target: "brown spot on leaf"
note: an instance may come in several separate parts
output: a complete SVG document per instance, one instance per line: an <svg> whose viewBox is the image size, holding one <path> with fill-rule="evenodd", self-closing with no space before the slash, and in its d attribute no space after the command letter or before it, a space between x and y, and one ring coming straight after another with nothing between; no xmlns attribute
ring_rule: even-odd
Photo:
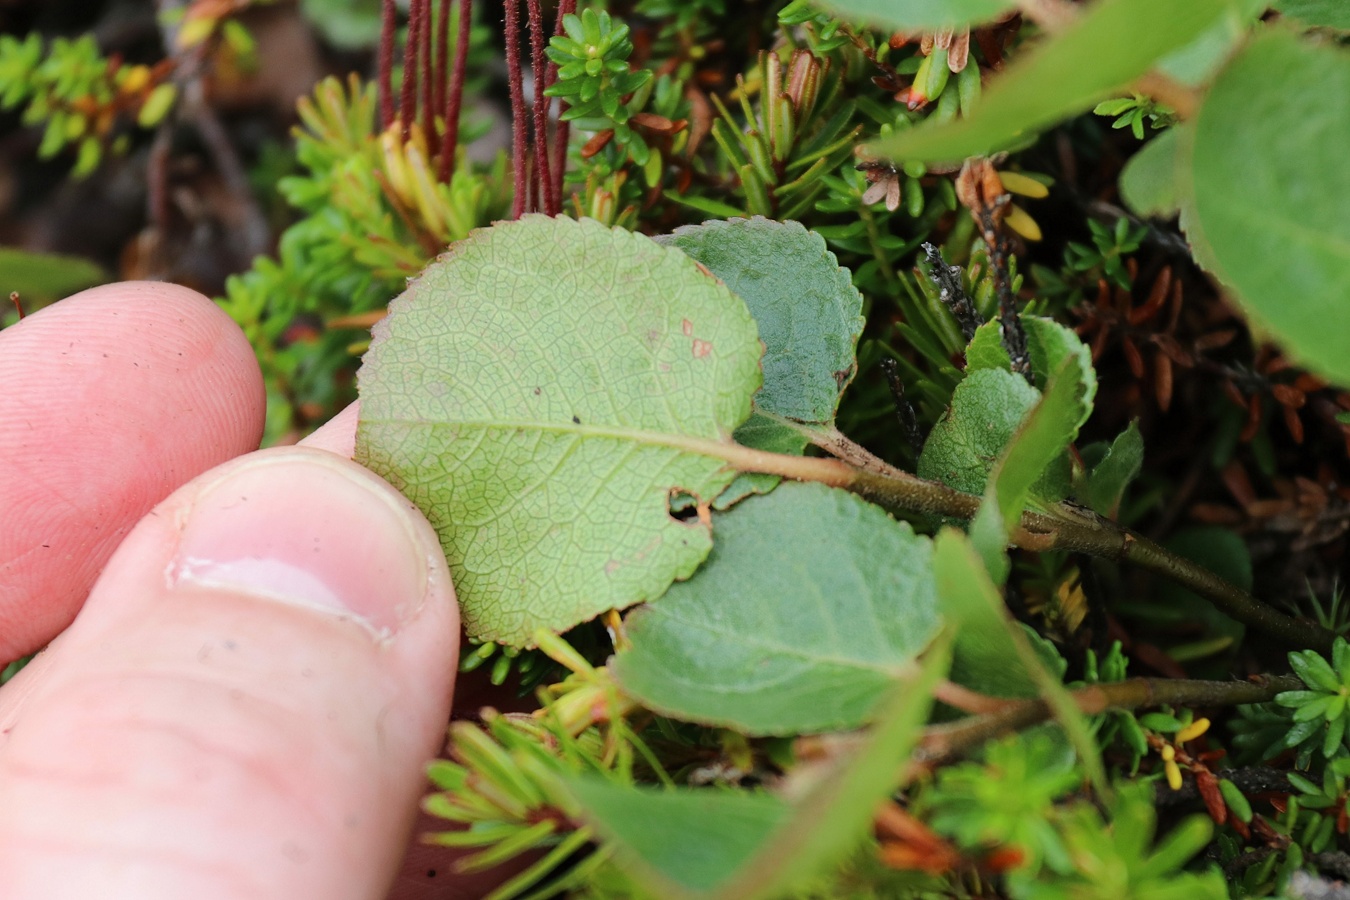
<svg viewBox="0 0 1350 900"><path fill-rule="evenodd" d="M708 356L712 350L712 344L703 340L695 339L692 344L692 350L694 358L702 358Z"/></svg>
<svg viewBox="0 0 1350 900"><path fill-rule="evenodd" d="M693 326L692 322L687 319L682 319L682 331L685 336L692 336Z"/></svg>

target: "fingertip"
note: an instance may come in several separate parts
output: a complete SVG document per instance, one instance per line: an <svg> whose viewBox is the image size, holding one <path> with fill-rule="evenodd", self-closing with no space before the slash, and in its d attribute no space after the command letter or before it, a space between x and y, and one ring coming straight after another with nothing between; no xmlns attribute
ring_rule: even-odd
<svg viewBox="0 0 1350 900"><path fill-rule="evenodd" d="M0 493L0 660L11 659L42 645L69 623L107 559L136 521L175 488L215 465L257 447L266 406L261 374L246 337L218 305L193 290L163 282L135 282L95 287L31 315L0 333Z"/></svg>

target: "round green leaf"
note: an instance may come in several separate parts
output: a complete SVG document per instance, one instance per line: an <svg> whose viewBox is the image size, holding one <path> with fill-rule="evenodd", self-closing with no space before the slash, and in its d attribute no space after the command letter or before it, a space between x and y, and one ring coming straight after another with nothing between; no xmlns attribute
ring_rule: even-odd
<svg viewBox="0 0 1350 900"><path fill-rule="evenodd" d="M647 238L593 223L533 216L475 232L430 266L391 307L391 314L377 329L359 376L361 407L356 458L391 481L422 509L441 535L470 636L525 646L536 627L564 630L603 612L660 596L674 579L689 577L712 545L706 527L669 516L668 499L679 492L710 502L735 476L718 455L750 411L750 399L760 383L757 329L742 301L681 254Z"/></svg>
<svg viewBox="0 0 1350 900"><path fill-rule="evenodd" d="M1345 165L1344 150L1350 139L1350 53L1333 46L1302 40L1286 32L1275 30L1253 41L1219 76L1197 115L1188 173L1193 191L1182 219L1199 257L1233 288L1244 309L1277 336L1295 358L1343 385L1350 385L1350 329L1343 327L1343 300L1350 292L1350 166Z"/></svg>
<svg viewBox="0 0 1350 900"><path fill-rule="evenodd" d="M955 489L974 494L983 494L991 469L1026 415L1039 402L1040 394L1022 378L1002 369L982 368L968 374L956 388L950 408L934 428L926 442L917 465L917 474L922 478L939 481Z"/></svg>
<svg viewBox="0 0 1350 900"><path fill-rule="evenodd" d="M754 399L755 410L804 423L833 424L841 392L856 373L856 346L863 327L862 297L822 238L796 222L780 222L757 217L686 226L656 241L676 247L706 267L745 301L756 321L765 350L762 362L764 382Z"/></svg>
<svg viewBox="0 0 1350 900"><path fill-rule="evenodd" d="M715 520L716 544L705 566L690 579L626 620L630 648L616 655L610 667L621 686L647 706L681 719L730 726L752 734L792 734L853 728L865 721L891 685L912 669L914 659L935 637L939 624L929 563L930 541L853 495L814 484L788 483L768 496L750 499Z"/></svg>
<svg viewBox="0 0 1350 900"><path fill-rule="evenodd" d="M1020 316L1026 336L1033 374L1037 385L1043 387L1068 361L1074 362L1071 374L1075 381L1081 381L1081 388L1076 392L1077 403L1074 432L1086 422L1092 411L1097 385L1090 349L1073 330L1047 317ZM994 319L979 327L966 350L967 372L988 368L996 368L1011 372L1011 360L1002 345L1000 320Z"/></svg>
<svg viewBox="0 0 1350 900"><path fill-rule="evenodd" d="M1128 160L1119 177L1119 186L1122 197L1128 207L1138 215L1169 218L1177 214L1180 204L1177 181L1177 170L1181 130L1190 127L1184 124L1172 127L1153 138Z"/></svg>

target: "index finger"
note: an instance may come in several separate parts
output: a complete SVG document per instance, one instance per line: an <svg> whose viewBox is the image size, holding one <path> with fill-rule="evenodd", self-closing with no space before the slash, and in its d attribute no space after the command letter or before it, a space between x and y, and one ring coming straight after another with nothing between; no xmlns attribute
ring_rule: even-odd
<svg viewBox="0 0 1350 900"><path fill-rule="evenodd" d="M202 472L257 447L263 428L265 401L262 380L254 355L242 332L217 305L194 291L171 284L144 282L100 286L41 310L0 333L0 589L0 663L42 646L71 622L104 564L131 527L159 501Z"/></svg>

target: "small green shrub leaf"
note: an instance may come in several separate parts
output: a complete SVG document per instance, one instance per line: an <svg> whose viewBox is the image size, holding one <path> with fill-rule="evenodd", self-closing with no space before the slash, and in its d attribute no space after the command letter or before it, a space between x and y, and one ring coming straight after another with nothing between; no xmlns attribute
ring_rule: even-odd
<svg viewBox="0 0 1350 900"><path fill-rule="evenodd" d="M706 564L689 580L675 585L661 599L627 618L629 648L616 656L610 668L623 688L649 707L680 719L729 726L757 735L785 735L856 727L866 721L890 686L913 669L914 659L936 636L939 621L929 564L930 541L854 495L817 485L789 483L765 497L753 498L715 519L716 544Z"/></svg>
<svg viewBox="0 0 1350 900"><path fill-rule="evenodd" d="M1075 418L1075 429L1082 426L1091 414L1096 393L1097 383L1090 350L1073 330L1046 317L1020 316L1026 335L1033 374L1038 385L1044 385L1071 358L1074 362L1074 368L1083 382ZM1011 360L1002 345L1000 320L995 319L979 327L966 350L967 372L985 368L995 368L1011 372Z"/></svg>
<svg viewBox="0 0 1350 900"><path fill-rule="evenodd" d="M976 550L968 539L955 529L944 528L934 541L933 572L943 610L957 633L950 679L972 690L992 696L1027 697L1036 695L1035 683L1019 659L1007 627L1000 617L1003 603L995 585L986 574Z"/></svg>
<svg viewBox="0 0 1350 900"><path fill-rule="evenodd" d="M1180 136L1189 126L1182 124L1173 127L1153 138L1127 161L1119 176L1119 186L1122 197L1128 207L1138 215L1170 219L1179 210L1180 200L1177 173L1181 141Z"/></svg>
<svg viewBox="0 0 1350 900"><path fill-rule="evenodd" d="M1144 455L1144 443L1135 420L1114 440L1088 476L1084 501L1092 509L1103 516L1114 517L1128 485L1140 471Z"/></svg>
<svg viewBox="0 0 1350 900"><path fill-rule="evenodd" d="M877 723L865 736L831 736L826 759L795 769L782 788L790 803L774 795L684 789L663 790L621 786L595 779L567 778L563 786L581 806L581 813L615 849L620 863L642 884L659 888L662 897L716 900L763 900L784 896L824 874L859 843L868 830L878 805L895 789L929 712L932 693L950 663L950 641L940 641L917 670L884 697Z"/></svg>
<svg viewBox="0 0 1350 900"><path fill-rule="evenodd" d="M971 527L971 538L995 582L1002 583L1008 575L1006 547L1009 535L1018 522L1035 485L1064 453L1077 434L1083 394L1087 391L1088 382L1079 359L1072 354L1063 361L1058 372L1050 378L1040 400L1023 421L991 472L982 505Z"/></svg>
<svg viewBox="0 0 1350 900"><path fill-rule="evenodd" d="M670 517L668 499L677 492L712 501L736 474L716 455L750 413L751 397L760 384L760 345L753 320L741 301L682 254L643 237L590 222L535 216L475 232L430 266L391 307L391 315L378 327L360 373L361 410L356 458L391 481L421 508L441 535L470 636L523 646L537 627L562 630L605 611L658 597L673 580L690 576L712 544L707 528Z"/></svg>
<svg viewBox="0 0 1350 900"><path fill-rule="evenodd" d="M1201 260L1233 288L1245 311L1282 341L1294 358L1343 385L1350 385L1350 330L1342 327L1344 298L1350 293L1350 218L1346 214L1346 198L1350 196L1350 166L1345 165L1343 148L1350 144L1350 104L1329 99L1350 97L1350 53L1333 46L1302 40L1286 31L1274 30L1253 41L1218 77L1196 116L1188 176L1192 190L1182 220Z"/></svg>
<svg viewBox="0 0 1350 900"><path fill-rule="evenodd" d="M822 4L844 18L863 19L878 25L912 31L937 29L942 27L989 21L1017 5L1009 0L826 0Z"/></svg>
<svg viewBox="0 0 1350 900"><path fill-rule="evenodd" d="M583 815L617 851L622 865L643 882L660 884L662 896L680 898L703 896L732 878L769 840L772 833L790 818L790 808L784 800L770 794L682 788L666 790L616 784L596 778L575 777L563 781L565 789L581 807Z"/></svg>
<svg viewBox="0 0 1350 900"><path fill-rule="evenodd" d="M1072 114L1092 108L1094 104L1144 74L1161 57L1192 42L1238 1L1234 0L1191 0L1181 5L1172 0L1101 0L1045 45L1030 52L998 77L967 117L948 124L931 122L872 143L867 150L874 156L907 161L950 161L1003 149Z"/></svg>
<svg viewBox="0 0 1350 900"><path fill-rule="evenodd" d="M1039 400L1040 394L1021 377L1001 369L982 368L968 374L956 388L951 406L931 432L918 461L917 474L923 478L940 481L952 488L974 494L982 494L992 467L1027 414Z"/></svg>

